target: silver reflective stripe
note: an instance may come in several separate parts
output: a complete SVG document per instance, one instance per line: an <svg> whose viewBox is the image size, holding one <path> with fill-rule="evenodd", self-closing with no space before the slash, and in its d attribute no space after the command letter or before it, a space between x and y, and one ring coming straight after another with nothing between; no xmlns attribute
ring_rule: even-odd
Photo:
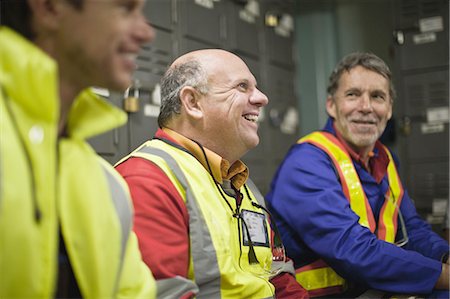
<svg viewBox="0 0 450 299"><path fill-rule="evenodd" d="M157 298L179 298L184 297L192 293L195 294L199 292L198 288L194 282L186 278L179 276L173 277L175 278L161 279L157 280Z"/></svg>
<svg viewBox="0 0 450 299"><path fill-rule="evenodd" d="M191 247L191 252L194 268L195 281L199 288L199 292L195 298L219 298L221 293L220 278L220 273L216 253L212 241L211 236L199 207L188 182L183 172L177 162L171 155L164 151L159 149L148 147L142 147L139 152L158 156L164 159L186 192L186 205L189 215L189 223Z"/></svg>
<svg viewBox="0 0 450 299"><path fill-rule="evenodd" d="M265 208L266 208L265 200L263 195L261 194L259 190L250 178L248 178L245 184L248 186L251 191L258 202L258 204Z"/></svg>
<svg viewBox="0 0 450 299"><path fill-rule="evenodd" d="M113 203L115 207L118 217L120 221L121 229L121 250L119 270L117 274L116 283L116 289L114 291L115 294L119 285L119 281L121 274L124 258L126 246L132 226L132 212L129 201L128 196L125 190L106 166L101 163L106 176Z"/></svg>
<svg viewBox="0 0 450 299"><path fill-rule="evenodd" d="M279 269L280 269L279 272L286 272L290 273L295 276L295 270L292 259L287 261L273 261L272 264L272 268ZM250 178L248 178L246 182L246 184L249 188L258 202L258 204L265 208L266 208L265 200L263 195L261 194L259 190ZM277 225L274 222L273 225Z"/></svg>

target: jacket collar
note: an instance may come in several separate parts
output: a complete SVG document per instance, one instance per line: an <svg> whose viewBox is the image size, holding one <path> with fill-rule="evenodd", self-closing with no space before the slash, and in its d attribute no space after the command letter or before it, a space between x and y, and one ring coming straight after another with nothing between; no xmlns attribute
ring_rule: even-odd
<svg viewBox="0 0 450 299"><path fill-rule="evenodd" d="M190 152L203 166L214 178L220 185L229 180L235 189L239 190L247 180L249 173L247 166L243 162L239 160L230 165L229 161L221 157L209 149L203 147L204 153L203 152L197 143L174 131L167 128L163 128L158 130L154 136L163 139L168 139L173 142L180 145Z"/></svg>

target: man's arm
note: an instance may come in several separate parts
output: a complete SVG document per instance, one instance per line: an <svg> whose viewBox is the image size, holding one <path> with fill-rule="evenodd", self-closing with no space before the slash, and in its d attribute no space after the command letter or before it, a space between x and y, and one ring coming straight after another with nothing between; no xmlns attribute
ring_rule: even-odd
<svg viewBox="0 0 450 299"><path fill-rule="evenodd" d="M133 229L137 235L144 262L149 266L158 284L158 297L162 289L168 291L176 289L172 284L173 283L185 290L184 295L177 293L177 297L188 298L193 297L195 285L191 281L187 280L189 264L189 234L188 213L183 200L174 186L162 170L150 161L140 158L131 158L116 167L128 183L133 201L135 213Z"/></svg>
<svg viewBox="0 0 450 299"><path fill-rule="evenodd" d="M435 260L441 261L444 255L448 253L450 248L448 242L434 232L429 224L419 216L407 192L405 192L401 205L401 210L405 223L409 240L408 244L407 244L404 249L416 251Z"/></svg>

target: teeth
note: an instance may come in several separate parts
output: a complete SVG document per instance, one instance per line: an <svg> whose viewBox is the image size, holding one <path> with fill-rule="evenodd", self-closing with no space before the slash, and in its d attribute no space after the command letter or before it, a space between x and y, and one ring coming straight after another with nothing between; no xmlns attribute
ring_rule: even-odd
<svg viewBox="0 0 450 299"><path fill-rule="evenodd" d="M256 122L258 118L258 116L256 115L244 115L244 118L249 121Z"/></svg>
<svg viewBox="0 0 450 299"><path fill-rule="evenodd" d="M128 53L124 54L126 58L130 60L135 61L137 57L137 54L131 53Z"/></svg>

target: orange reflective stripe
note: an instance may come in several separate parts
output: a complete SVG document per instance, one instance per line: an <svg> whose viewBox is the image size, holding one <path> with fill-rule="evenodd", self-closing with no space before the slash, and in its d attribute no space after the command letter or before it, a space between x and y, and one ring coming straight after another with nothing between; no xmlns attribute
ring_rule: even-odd
<svg viewBox="0 0 450 299"><path fill-rule="evenodd" d="M342 182L341 186L342 184L343 191L347 199L350 201L350 193L348 188L347 183L341 168L339 167L336 168L336 169L340 178L341 183ZM318 147L325 151L332 160L334 165L338 165L338 162L335 157L329 150L329 149L321 144L321 143L314 140L307 140L309 141L304 141L313 144Z"/></svg>
<svg viewBox="0 0 450 299"><path fill-rule="evenodd" d="M339 174L344 193L350 204L351 209L360 217L359 224L370 229L371 232L374 232L376 227L372 211L355 169L352 161L349 155L342 147L340 143L332 134L324 132L314 132L297 141L299 143L308 142L317 146L326 152L331 158Z"/></svg>
<svg viewBox="0 0 450 299"><path fill-rule="evenodd" d="M385 152L387 153L389 158L388 171L388 177L390 188L386 193L385 197L386 199L380 213L380 217L378 234L378 238L394 244L398 225L398 207L400 206L404 191L403 190L394 161L391 154L388 149L384 147Z"/></svg>

